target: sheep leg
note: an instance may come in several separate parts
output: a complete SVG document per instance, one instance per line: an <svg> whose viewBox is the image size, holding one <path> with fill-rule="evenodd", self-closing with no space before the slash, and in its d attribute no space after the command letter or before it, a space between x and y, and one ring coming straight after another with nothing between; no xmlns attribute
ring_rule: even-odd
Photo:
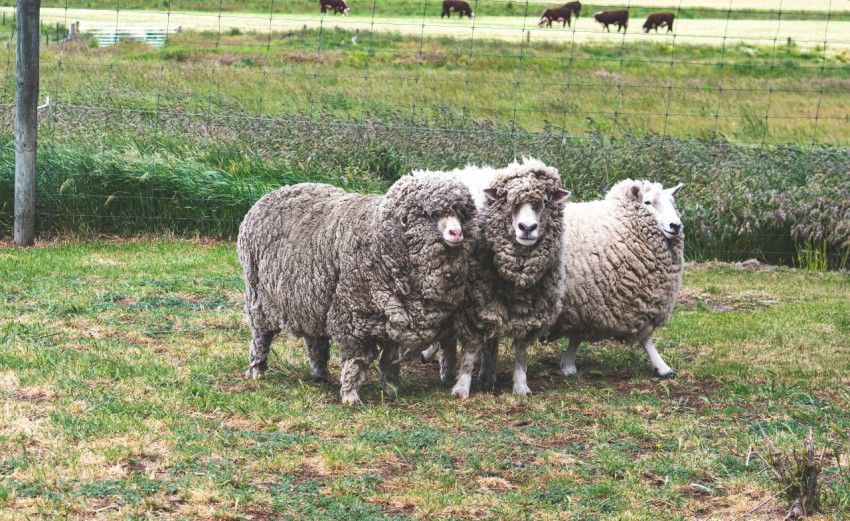
<svg viewBox="0 0 850 521"><path fill-rule="evenodd" d="M344 361L341 368L341 400L344 405L352 405L360 402L358 391L366 379L367 370L375 358L375 349L368 349L361 351L350 351L341 349L342 352L352 353L356 353L355 356L343 357Z"/></svg>
<svg viewBox="0 0 850 521"><path fill-rule="evenodd" d="M486 386L493 388L497 382L498 350L499 338L495 337L487 341L484 347L482 358L482 362L478 377L481 382Z"/></svg>
<svg viewBox="0 0 850 521"><path fill-rule="evenodd" d="M463 342L460 368L456 383L452 390L452 396L458 397L462 400L467 399L470 391L472 375L475 363L483 347L481 339L475 338Z"/></svg>
<svg viewBox="0 0 850 521"><path fill-rule="evenodd" d="M576 354L582 340L575 338L570 338L569 344L567 348L564 352L561 359L560 364L561 369L565 376L577 375L577 369L575 363Z"/></svg>
<svg viewBox="0 0 850 521"><path fill-rule="evenodd" d="M328 363L330 356L330 342L328 338L312 337L306 337L305 342L307 347L311 368L312 377L316 381L332 382L328 368Z"/></svg>
<svg viewBox="0 0 850 521"><path fill-rule="evenodd" d="M674 378L675 374L671 368L664 362L653 343L651 335L640 341L646 351L654 368L657 375L664 378Z"/></svg>
<svg viewBox="0 0 850 521"><path fill-rule="evenodd" d="M427 348L421 352L420 356L420 360L422 363L426 363L430 362L439 351L440 347L439 343L435 342Z"/></svg>
<svg viewBox="0 0 850 521"><path fill-rule="evenodd" d="M252 331L252 338L249 351L249 367L244 376L249 379L263 379L268 367L267 360L269 353L271 344L278 331L264 331L254 328Z"/></svg>
<svg viewBox="0 0 850 521"><path fill-rule="evenodd" d="M399 350L396 348L386 348L385 346L379 361L379 369L381 373L381 385L385 396L393 400L397 395L400 384L400 371Z"/></svg>
<svg viewBox="0 0 850 521"><path fill-rule="evenodd" d="M514 339L515 359L515 364L513 376L513 392L518 395L523 396L527 396L531 394L531 390L527 386L527 349L530 343L526 340Z"/></svg>
<svg viewBox="0 0 850 521"><path fill-rule="evenodd" d="M454 381L457 375L457 340L453 337L452 337L439 341L439 346L441 347L440 370L440 377L442 382L449 382Z"/></svg>

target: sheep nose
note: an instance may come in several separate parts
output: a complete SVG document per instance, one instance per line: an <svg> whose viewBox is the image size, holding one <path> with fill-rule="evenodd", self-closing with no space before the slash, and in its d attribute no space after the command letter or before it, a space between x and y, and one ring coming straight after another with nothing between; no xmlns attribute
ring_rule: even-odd
<svg viewBox="0 0 850 521"><path fill-rule="evenodd" d="M672 223L669 225L671 230L672 231L675 233L678 233L680 230L682 226L681 224L677 223Z"/></svg>
<svg viewBox="0 0 850 521"><path fill-rule="evenodd" d="M524 234L529 234L533 232L538 228L538 224L534 223L529 225L523 223L519 223L518 226L522 232L526 233Z"/></svg>
<svg viewBox="0 0 850 521"><path fill-rule="evenodd" d="M457 239L462 239L463 238L463 234L462 229L458 228L453 228L455 229L449 229L448 232L450 236L451 237Z"/></svg>

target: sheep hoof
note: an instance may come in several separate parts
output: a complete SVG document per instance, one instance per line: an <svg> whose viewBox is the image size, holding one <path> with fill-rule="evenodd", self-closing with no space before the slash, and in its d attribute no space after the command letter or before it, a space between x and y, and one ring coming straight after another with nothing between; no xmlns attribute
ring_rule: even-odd
<svg viewBox="0 0 850 521"><path fill-rule="evenodd" d="M456 380L457 376L456 373L445 373L440 376L442 382L446 383L450 383Z"/></svg>
<svg viewBox="0 0 850 521"><path fill-rule="evenodd" d="M578 372L577 371L577 367L573 366L572 367L562 368L562 370L563 374L567 377L577 376Z"/></svg>
<svg viewBox="0 0 850 521"><path fill-rule="evenodd" d="M521 386L514 386L514 394L521 396L529 396L532 394L531 390L526 386L528 385L523 385Z"/></svg>
<svg viewBox="0 0 850 521"><path fill-rule="evenodd" d="M245 374L245 379L257 380L265 378L265 370L258 367L252 367L247 370Z"/></svg>
<svg viewBox="0 0 850 521"><path fill-rule="evenodd" d="M668 373L662 374L656 369L655 372L656 376L663 379L675 379L677 374L673 371L671 369Z"/></svg>
<svg viewBox="0 0 850 521"><path fill-rule="evenodd" d="M312 376L313 381L319 383L332 383L332 379L329 373L325 372L314 374Z"/></svg>
<svg viewBox="0 0 850 521"><path fill-rule="evenodd" d="M358 396L357 392L353 391L348 393L344 393L341 398L342 404L349 406L355 405L361 403L361 401Z"/></svg>
<svg viewBox="0 0 850 521"><path fill-rule="evenodd" d="M453 397L457 397L460 401L464 401L468 399L469 395L468 391L456 389L454 389L451 394Z"/></svg>

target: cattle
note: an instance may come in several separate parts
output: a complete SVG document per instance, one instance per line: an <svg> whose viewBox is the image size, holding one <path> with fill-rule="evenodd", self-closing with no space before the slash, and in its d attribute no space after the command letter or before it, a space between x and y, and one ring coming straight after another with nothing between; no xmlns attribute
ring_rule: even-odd
<svg viewBox="0 0 850 521"><path fill-rule="evenodd" d="M553 22L562 22L562 27L570 25L572 10L566 7L561 7L559 8L546 9L542 15L538 25L541 28L545 26L551 27Z"/></svg>
<svg viewBox="0 0 850 521"><path fill-rule="evenodd" d="M464 15L474 19L474 14L468 2L461 0L444 0L442 6L441 19L445 16L450 18L450 14L453 12L457 12L462 19Z"/></svg>
<svg viewBox="0 0 850 521"><path fill-rule="evenodd" d="M562 6L563 8L567 8L571 10L577 20L579 16L581 11L582 6L580 1L572 1L567 3Z"/></svg>
<svg viewBox="0 0 850 521"><path fill-rule="evenodd" d="M346 0L320 0L320 6L322 15L329 10L335 15L340 12L344 16L348 16L350 10L345 1Z"/></svg>
<svg viewBox="0 0 850 521"><path fill-rule="evenodd" d="M654 28L657 34L659 27L667 27L667 32L673 32L673 23L676 16L670 12L662 12L660 13L654 13L649 15L643 26L643 32L647 33Z"/></svg>
<svg viewBox="0 0 850 521"><path fill-rule="evenodd" d="M617 31L619 32L622 27L624 33L627 31L629 14L627 10L617 10L615 11L596 12L593 16L596 21L601 24L603 28L610 32L609 25L617 25Z"/></svg>

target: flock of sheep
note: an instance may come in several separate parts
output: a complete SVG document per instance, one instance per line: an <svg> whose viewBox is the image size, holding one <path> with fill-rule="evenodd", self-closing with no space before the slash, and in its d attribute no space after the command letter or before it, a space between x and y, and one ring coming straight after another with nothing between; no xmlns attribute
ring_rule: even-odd
<svg viewBox="0 0 850 521"><path fill-rule="evenodd" d="M512 390L519 395L528 395L526 351L535 342L567 337L570 343L560 362L564 375L576 374L575 357L579 343L610 338L643 345L658 376L674 376L651 342L654 329L667 323L680 288L683 265L683 228L674 200L682 185L666 189L656 182L624 180L613 186L603 200L583 203L566 203L569 192L563 189L557 170L529 157L502 169L472 166L448 172L416 171L402 177L383 196L351 194L329 185L307 183L284 187L263 197L250 209L240 228L237 246L246 281L246 314L252 334L246 378L263 378L272 341L282 331L304 339L314 379L330 381L331 340L339 347L342 403L356 404L369 367L378 358L382 389L389 398L398 394L401 362L417 356L426 361L441 351L440 374L444 381L456 380L452 394L463 399L469 396L474 366L480 364L478 376L486 387L496 382L499 340L512 338L515 355ZM457 342L461 345L460 368L457 364Z"/></svg>
<svg viewBox="0 0 850 521"><path fill-rule="evenodd" d="M563 27L570 25L573 16L578 19L582 6L580 1L571 1L559 7L546 9L538 22L538 27L552 27L552 22L561 22ZM595 13L593 17L604 29L610 32L609 25L616 25L618 32L622 29L624 33L628 28L629 10L613 10ZM657 34L659 28L667 27L667 32L672 32L675 16L672 12L651 13L643 26L643 32L647 33L654 28ZM467 17L474 18L474 13L469 3L464 0L444 0L442 4L441 18L450 17L453 12L458 13L459 18ZM345 0L320 0L320 10L322 14L329 12L342 14L346 16L350 13L350 9Z"/></svg>

